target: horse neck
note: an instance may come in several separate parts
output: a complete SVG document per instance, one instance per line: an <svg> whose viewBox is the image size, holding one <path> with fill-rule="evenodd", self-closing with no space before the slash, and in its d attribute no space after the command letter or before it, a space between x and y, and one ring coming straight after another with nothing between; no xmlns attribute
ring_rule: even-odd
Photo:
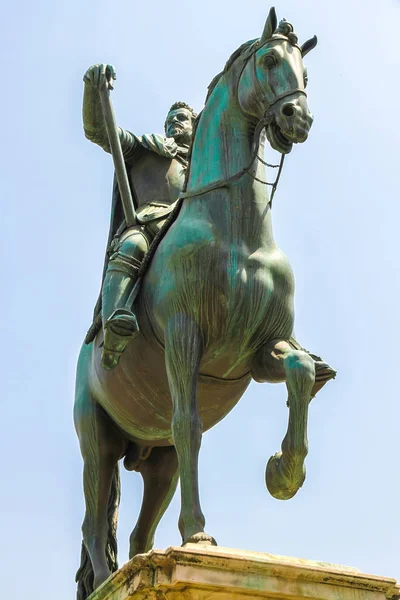
<svg viewBox="0 0 400 600"><path fill-rule="evenodd" d="M246 116L240 108L235 97L238 77L241 71L232 67L219 81L208 100L200 118L193 145L190 171L187 188L188 194L200 192L207 186L225 181L249 166L253 158L255 122ZM204 213L204 203L208 204L210 212L216 210L214 201L210 197L214 197L219 206L217 224L224 232L225 236L230 229L236 240L238 234L242 241L252 247L269 246L274 243L270 215L269 199L266 186L256 180L246 173L231 185L189 198L185 203L185 210L197 216ZM265 168L256 158L250 172L261 180L265 180ZM264 132L260 139L259 156L263 155L265 136Z"/></svg>
<svg viewBox="0 0 400 600"><path fill-rule="evenodd" d="M187 190L188 192L199 190L207 185L226 180L237 173L250 163L251 157L253 140L254 126L245 116L239 107L235 97L235 83L233 75L229 72L223 75L210 96L202 113L195 137L192 153L192 158Z"/></svg>

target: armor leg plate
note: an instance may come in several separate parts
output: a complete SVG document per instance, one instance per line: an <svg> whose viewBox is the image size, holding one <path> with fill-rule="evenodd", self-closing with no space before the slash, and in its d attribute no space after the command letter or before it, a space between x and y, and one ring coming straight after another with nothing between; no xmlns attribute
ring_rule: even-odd
<svg viewBox="0 0 400 600"><path fill-rule="evenodd" d="M117 366L121 356L129 342L139 331L137 319L129 303L130 294L137 279L137 273L142 259L148 249L148 241L138 228L134 228L122 235L120 241L110 259L103 286L103 321L104 339L102 357L102 364L105 369L110 370Z"/></svg>

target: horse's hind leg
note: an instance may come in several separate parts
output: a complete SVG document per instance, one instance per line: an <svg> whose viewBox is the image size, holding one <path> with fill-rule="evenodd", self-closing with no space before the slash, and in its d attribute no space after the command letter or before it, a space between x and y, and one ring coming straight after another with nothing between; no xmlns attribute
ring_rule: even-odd
<svg viewBox="0 0 400 600"><path fill-rule="evenodd" d="M126 443L115 430L106 413L94 400L88 388L87 379L84 367L85 355L88 350L84 349L79 361L74 412L75 427L79 438L81 451L84 462L83 480L86 510L82 528L83 538L82 563L77 575L78 587L78 598L83 600L92 591L90 588L96 589L110 574L116 567L116 544L115 531L119 500L119 479L118 460L124 455ZM87 560L86 551L91 560Z"/></svg>
<svg viewBox="0 0 400 600"><path fill-rule="evenodd" d="M294 496L305 480L305 469L304 462L308 452L307 431L308 408L315 381L315 366L314 361L306 351L294 349L287 341L275 340L266 346L261 352L262 360L260 365L260 356L256 359L253 371L254 379L275 382L285 380L288 392L289 421L286 435L282 443L281 451L269 459L266 471L266 483L269 491L277 499L288 499Z"/></svg>
<svg viewBox="0 0 400 600"><path fill-rule="evenodd" d="M192 542L205 542L216 543L211 537L204 533L205 520L200 505L198 482L198 457L202 435L202 425L199 415L197 401L197 385L199 369L203 346L201 333L195 323L181 313L168 321L165 337L166 364L170 389L173 403L172 433L174 443L178 457L181 486L181 509L179 521L179 527L182 537L183 543Z"/></svg>
<svg viewBox="0 0 400 600"><path fill-rule="evenodd" d="M137 469L142 475L144 487L142 506L138 520L130 538L130 550L129 557L133 558L136 554L145 553L153 547L155 531L159 522L170 503L175 492L178 480L178 460L174 446L168 447L157 447L153 448L149 457L145 460L140 460Z"/></svg>

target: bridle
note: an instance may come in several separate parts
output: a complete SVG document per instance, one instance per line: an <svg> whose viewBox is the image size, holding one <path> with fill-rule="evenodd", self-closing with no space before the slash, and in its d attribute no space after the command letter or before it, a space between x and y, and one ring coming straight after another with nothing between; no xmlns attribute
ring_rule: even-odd
<svg viewBox="0 0 400 600"><path fill-rule="evenodd" d="M244 168L233 175L217 182L207 185L200 189L192 192L182 192L179 196L180 200L196 197L227 186L237 181L247 174L257 181L272 188L269 202L271 206L281 175L285 158L285 154L281 153L280 163L277 165L267 163L258 155L260 140L260 136L263 129L269 125L274 119L271 109L275 104L286 97L291 96L297 93L301 93L307 97L306 91L300 88L296 88L274 98L267 110L265 116L259 119L255 127L253 138L255 142L254 147L249 164ZM261 87L256 71L256 53L265 45L273 40L282 39L288 41L285 36L270 38L260 45L258 41L254 43L244 62L237 81L235 92L235 101L242 113L249 117L243 110L238 99L238 89L242 75L251 58L253 58L254 77L262 96L265 96L265 92ZM261 180L254 175L250 171L256 159L266 166L278 169L277 175L273 183ZM296 44L291 44L297 46L300 51L302 50ZM186 187L189 178L187 177L186 182Z"/></svg>

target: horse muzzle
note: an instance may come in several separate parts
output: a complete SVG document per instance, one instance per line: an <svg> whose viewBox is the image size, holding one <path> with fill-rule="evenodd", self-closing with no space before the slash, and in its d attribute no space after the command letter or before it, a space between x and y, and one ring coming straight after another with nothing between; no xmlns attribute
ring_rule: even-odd
<svg viewBox="0 0 400 600"><path fill-rule="evenodd" d="M290 152L294 143L302 143L306 141L314 118L308 109L306 97L302 96L295 99L284 99L273 108L271 116L273 117L267 127L267 138L273 148L281 153L286 154Z"/></svg>

